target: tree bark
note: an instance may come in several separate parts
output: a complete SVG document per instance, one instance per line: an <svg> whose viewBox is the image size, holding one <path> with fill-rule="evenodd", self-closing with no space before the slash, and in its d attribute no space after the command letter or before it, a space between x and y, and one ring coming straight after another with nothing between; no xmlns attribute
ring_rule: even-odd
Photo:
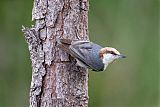
<svg viewBox="0 0 160 107"><path fill-rule="evenodd" d="M78 39L88 40L88 14L89 4L88 0L34 0L34 3L32 13L32 19L36 24L31 28L23 27L22 31L24 32L25 38L29 46L30 58L32 62L32 78L30 92L30 107L88 107L88 71L83 68L78 69L76 72L73 68L69 67L71 63L70 56L55 46L57 45L57 40L61 38Z"/></svg>

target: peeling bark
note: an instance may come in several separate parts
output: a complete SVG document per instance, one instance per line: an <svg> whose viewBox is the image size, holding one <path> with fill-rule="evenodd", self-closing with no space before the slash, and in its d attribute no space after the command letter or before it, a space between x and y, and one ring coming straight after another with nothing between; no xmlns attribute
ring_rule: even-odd
<svg viewBox="0 0 160 107"><path fill-rule="evenodd" d="M63 38L78 39L88 40L88 13L89 5L88 0L34 0L34 3L32 13L32 20L35 21L35 25L31 28L23 27L22 31L24 32L25 38L29 46L30 58L32 62L32 78L30 92L30 107L88 107L88 71L83 68L78 69L78 71L70 67L71 61L70 56L58 48L56 46L56 42L59 38Z"/></svg>

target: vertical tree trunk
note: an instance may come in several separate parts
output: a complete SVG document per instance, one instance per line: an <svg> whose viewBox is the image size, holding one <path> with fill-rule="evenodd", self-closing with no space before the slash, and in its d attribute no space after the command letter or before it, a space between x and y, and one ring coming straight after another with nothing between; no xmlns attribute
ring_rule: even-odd
<svg viewBox="0 0 160 107"><path fill-rule="evenodd" d="M34 4L32 12L32 20L35 21L35 25L31 28L27 28L23 27L22 31L24 32L26 40L28 44L31 57L32 65L32 77L30 93L30 107L88 107L88 74L87 70L83 68L79 69L79 71L75 71L69 67L71 63L69 56L63 51L56 47L56 42L59 38L63 38L78 39L88 40L88 9L89 7L88 0L34 0Z"/></svg>

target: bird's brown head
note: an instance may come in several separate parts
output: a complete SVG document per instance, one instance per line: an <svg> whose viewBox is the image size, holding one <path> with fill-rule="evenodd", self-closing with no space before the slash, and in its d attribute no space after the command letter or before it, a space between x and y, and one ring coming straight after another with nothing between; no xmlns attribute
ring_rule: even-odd
<svg viewBox="0 0 160 107"><path fill-rule="evenodd" d="M117 59L122 58L123 58L127 57L121 54L119 54L121 53L114 48L110 47L104 47L106 48L102 48L99 53L99 55L102 60L104 64L108 66L108 64L112 62Z"/></svg>

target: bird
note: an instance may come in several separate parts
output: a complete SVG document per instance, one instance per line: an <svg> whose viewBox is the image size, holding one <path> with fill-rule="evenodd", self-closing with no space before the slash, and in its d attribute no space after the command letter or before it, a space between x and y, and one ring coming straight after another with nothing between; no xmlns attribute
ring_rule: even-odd
<svg viewBox="0 0 160 107"><path fill-rule="evenodd" d="M126 56L122 54L114 48L110 47L103 47L93 42L91 42L88 40L78 40L64 39L60 39L56 42L58 42L58 45L57 45L60 49L64 51L68 54L70 55L75 59L76 63L75 62L76 66L77 66L90 69L93 71L105 71L109 64L110 64L117 59L124 58L126 58Z"/></svg>

